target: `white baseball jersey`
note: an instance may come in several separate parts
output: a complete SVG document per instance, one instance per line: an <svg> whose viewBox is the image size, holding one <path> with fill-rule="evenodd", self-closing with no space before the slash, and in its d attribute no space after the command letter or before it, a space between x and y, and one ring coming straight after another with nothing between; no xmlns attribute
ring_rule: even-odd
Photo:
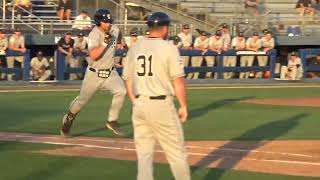
<svg viewBox="0 0 320 180"><path fill-rule="evenodd" d="M262 44L261 40L259 38L257 41L253 41L253 39L251 38L249 38L246 43L247 46L251 48L261 48Z"/></svg>
<svg viewBox="0 0 320 180"><path fill-rule="evenodd" d="M87 42L84 38L81 42L80 39L81 38L78 38L74 40L74 48L79 48L77 49L83 50L87 48Z"/></svg>
<svg viewBox="0 0 320 180"><path fill-rule="evenodd" d="M192 34L190 33L186 34L182 32L177 35L180 37L182 44L183 47L191 47L192 43Z"/></svg>
<svg viewBox="0 0 320 180"><path fill-rule="evenodd" d="M220 49L223 48L224 44L224 41L222 37L221 37L218 39L216 39L216 36L213 36L209 38L209 47L212 48Z"/></svg>
<svg viewBox="0 0 320 180"><path fill-rule="evenodd" d="M272 49L274 49L275 45L275 43L274 38L272 38L269 40L267 40L264 36L261 40L262 44L262 47Z"/></svg>
<svg viewBox="0 0 320 180"><path fill-rule="evenodd" d="M107 51L105 53L99 60L95 61L90 61L90 66L94 68L103 69L108 69L112 68L115 64L114 53L115 55L116 46L118 37L120 32L119 28L113 25L112 26L110 30L110 35L112 35L111 40L107 47L108 47ZM103 44L105 44L104 40L106 35L104 32L100 31L98 27L96 25L90 33L88 37L88 47L89 51L102 45Z"/></svg>
<svg viewBox="0 0 320 180"><path fill-rule="evenodd" d="M223 33L222 31L222 37L221 38L223 41L223 47L225 48L229 48L231 44L231 37L230 33Z"/></svg>
<svg viewBox="0 0 320 180"><path fill-rule="evenodd" d="M36 70L40 70L40 69L49 67L49 63L47 59L43 57L41 61L36 57L35 57L31 60L30 64L32 68L32 69Z"/></svg>
<svg viewBox="0 0 320 180"><path fill-rule="evenodd" d="M194 45L194 47L201 48L208 48L209 44L209 40L207 37L205 40L201 40L201 37L197 37L199 38L196 38Z"/></svg>
<svg viewBox="0 0 320 180"><path fill-rule="evenodd" d="M234 48L238 48L236 47L240 48L245 49L246 45L246 41L245 38L242 38L241 42L240 39L241 38L236 37L235 36L232 40L231 46Z"/></svg>
<svg viewBox="0 0 320 180"><path fill-rule="evenodd" d="M16 37L18 36L12 35L9 40L9 45L12 46L12 45L16 48L22 48L20 47L24 46L25 42L25 38L22 36Z"/></svg>
<svg viewBox="0 0 320 180"><path fill-rule="evenodd" d="M123 78L126 80L132 80L133 84L133 94L138 95L150 96L169 95L175 95L174 90L172 82L176 78L185 76L183 65L179 57L180 57L178 49L173 45L166 41L160 38L142 38L136 45L130 48L127 55L128 59L124 65Z"/></svg>

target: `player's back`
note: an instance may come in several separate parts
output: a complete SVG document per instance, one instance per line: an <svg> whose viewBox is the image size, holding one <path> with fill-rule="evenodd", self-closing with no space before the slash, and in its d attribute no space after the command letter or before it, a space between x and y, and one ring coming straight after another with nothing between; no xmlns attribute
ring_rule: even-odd
<svg viewBox="0 0 320 180"><path fill-rule="evenodd" d="M174 95L173 87L172 82L175 76L184 75L183 68L179 62L179 56L178 49L174 46L168 42L160 38L142 38L139 42L130 49L128 53L128 62L127 64L130 69L130 73L124 74L127 76L131 76L133 80L133 86L135 94L149 96L170 95Z"/></svg>

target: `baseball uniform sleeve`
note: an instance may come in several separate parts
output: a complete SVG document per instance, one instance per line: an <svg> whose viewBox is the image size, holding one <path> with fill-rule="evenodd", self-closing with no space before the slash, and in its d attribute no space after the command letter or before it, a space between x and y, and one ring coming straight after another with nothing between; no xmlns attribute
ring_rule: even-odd
<svg viewBox="0 0 320 180"><path fill-rule="evenodd" d="M275 45L275 41L274 38L272 38L270 43L271 45L270 44L270 49L274 49Z"/></svg>
<svg viewBox="0 0 320 180"><path fill-rule="evenodd" d="M45 58L43 59L44 63L43 63L46 68L50 66L48 61L47 58Z"/></svg>
<svg viewBox="0 0 320 180"><path fill-rule="evenodd" d="M15 41L13 37L11 36L9 39L9 46L10 46L14 45L14 41Z"/></svg>
<svg viewBox="0 0 320 180"><path fill-rule="evenodd" d="M196 38L194 45L194 47L199 47L200 45L199 38Z"/></svg>
<svg viewBox="0 0 320 180"><path fill-rule="evenodd" d="M20 44L21 42L20 47L24 47L25 45L25 40L24 36L21 36L21 40Z"/></svg>
<svg viewBox="0 0 320 180"><path fill-rule="evenodd" d="M133 57L134 58L132 54L132 48L129 48L129 50L127 54L127 58L123 62L123 72L122 77L125 81L126 80L132 79L134 70L134 61Z"/></svg>
<svg viewBox="0 0 320 180"><path fill-rule="evenodd" d="M32 58L30 64L30 65L33 69L35 65L35 58Z"/></svg>
<svg viewBox="0 0 320 180"><path fill-rule="evenodd" d="M237 47L237 41L236 43L237 39L235 38L233 38L232 41L231 46L233 47Z"/></svg>
<svg viewBox="0 0 320 180"><path fill-rule="evenodd" d="M92 49L96 48L100 46L100 42L98 34L92 33L91 32L88 38L88 50L90 51Z"/></svg>
<svg viewBox="0 0 320 180"><path fill-rule="evenodd" d="M180 58L179 52L177 48L173 47L171 51L171 56L169 56L168 61L168 66L170 79L173 80L177 78L185 76L184 70L184 66L182 60Z"/></svg>

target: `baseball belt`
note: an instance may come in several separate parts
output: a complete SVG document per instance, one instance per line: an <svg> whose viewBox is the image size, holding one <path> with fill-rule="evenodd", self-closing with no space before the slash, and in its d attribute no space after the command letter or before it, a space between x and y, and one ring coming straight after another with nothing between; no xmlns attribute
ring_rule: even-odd
<svg viewBox="0 0 320 180"><path fill-rule="evenodd" d="M166 99L166 95L161 95L159 96L149 96L149 99L152 100L165 100ZM141 95L137 95L134 97L138 99L140 96Z"/></svg>
<svg viewBox="0 0 320 180"><path fill-rule="evenodd" d="M109 69L101 69L97 70L91 67L88 69L93 72L98 72L98 77L103 78L108 78L110 76L111 72L111 71L115 69L115 67L113 67Z"/></svg>

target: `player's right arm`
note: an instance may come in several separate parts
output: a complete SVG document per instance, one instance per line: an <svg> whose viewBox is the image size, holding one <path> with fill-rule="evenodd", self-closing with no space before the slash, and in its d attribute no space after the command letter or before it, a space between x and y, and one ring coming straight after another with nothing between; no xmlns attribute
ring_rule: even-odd
<svg viewBox="0 0 320 180"><path fill-rule="evenodd" d="M99 38L100 37L96 34L90 34L88 38L88 45L89 55L92 61L97 61L103 56L107 49L107 43L105 43L101 44Z"/></svg>
<svg viewBox="0 0 320 180"><path fill-rule="evenodd" d="M175 94L178 100L180 106L178 110L178 114L180 119L182 123L186 121L188 116L188 111L186 95L185 79L184 76L185 76L183 63L182 63L180 59L178 50L176 48L174 51L170 52L172 54L168 61L169 75L172 81Z"/></svg>

